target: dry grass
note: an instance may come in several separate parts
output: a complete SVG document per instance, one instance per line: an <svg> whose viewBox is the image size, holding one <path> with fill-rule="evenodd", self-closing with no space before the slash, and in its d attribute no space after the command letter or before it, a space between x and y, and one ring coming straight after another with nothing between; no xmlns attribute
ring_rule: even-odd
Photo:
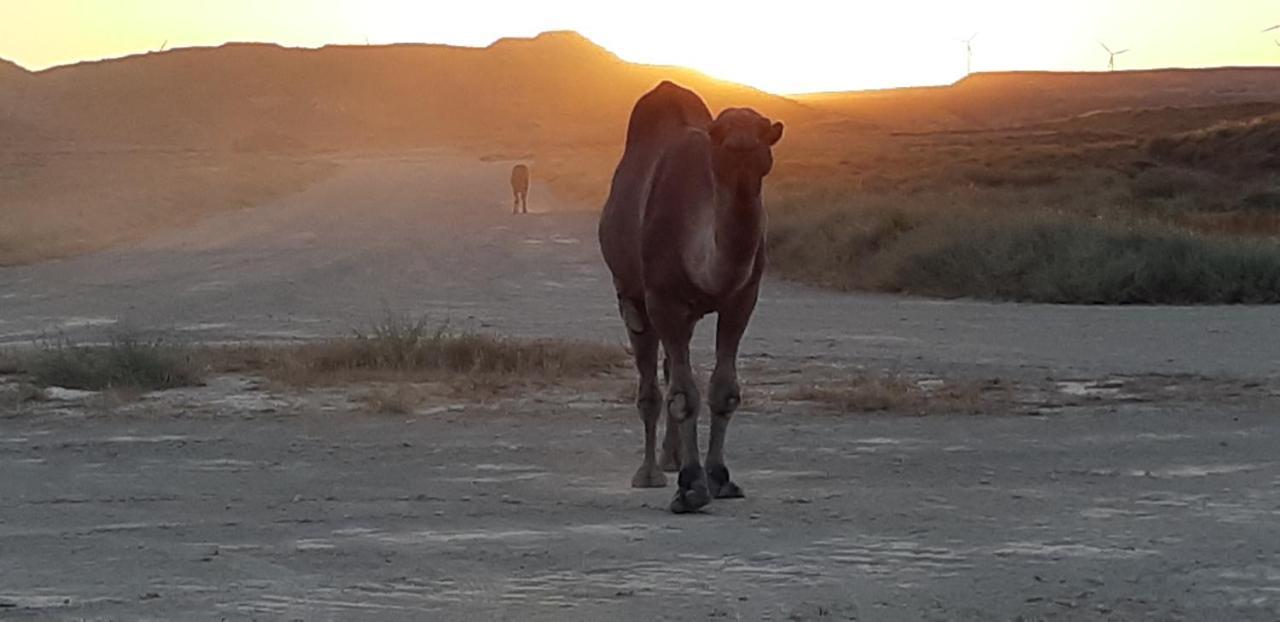
<svg viewBox="0 0 1280 622"><path fill-rule="evenodd" d="M548 383L605 376L626 366L627 356L621 347L595 343L547 339L531 340L481 334L389 315L365 331L353 332L350 336L315 342L288 344L251 344L197 347L162 338L144 338L133 332L116 333L105 345L81 345L63 340L49 341L28 352L7 354L0 358L0 369L39 386L53 386L118 394L127 402L148 391L201 384L205 375L231 373L259 375L288 386L324 386L363 382L396 383L374 389L365 398L374 409L383 412L408 412L421 403L429 389L462 396L496 395L508 387L530 383Z"/></svg>
<svg viewBox="0 0 1280 622"><path fill-rule="evenodd" d="M1193 166L1201 166L1238 175L1260 171L1274 171L1280 167L1280 114L1271 114L1250 119L1224 121L1202 129L1152 139L1148 144L1148 151L1156 157Z"/></svg>
<svg viewBox="0 0 1280 622"><path fill-rule="evenodd" d="M368 407L376 413L385 414L404 415L413 413L427 398L419 388L408 384L393 384L395 385L375 387L363 396L363 400Z"/></svg>
<svg viewBox="0 0 1280 622"><path fill-rule="evenodd" d="M425 320L413 320L390 315L367 330L355 332L350 336L317 342L285 345L249 345L221 348L210 353L211 365L220 371L258 373L289 385L308 386L365 381L417 381L456 377L477 390L493 387L516 379L544 381L592 376L610 372L626 365L625 351L620 347L595 343L548 339L530 340L453 330L446 324L434 325Z"/></svg>
<svg viewBox="0 0 1280 622"><path fill-rule="evenodd" d="M1272 240L1200 234L1155 219L1131 214L1091 214L1084 206L1056 203L1050 188L1029 195L1026 191L984 191L947 195L873 196L857 193L784 197L771 212L770 267L791 279L839 289L895 292L950 298L959 297L1072 304L1223 304L1280 302L1280 245Z"/></svg>
<svg viewBox="0 0 1280 622"><path fill-rule="evenodd" d="M18 358L17 369L29 376L34 385L94 391L116 391L129 393L196 385L202 383L202 375L195 351L191 347L162 339L145 339L134 333L125 332L112 336L106 345L81 345L65 340L50 341L42 344L34 351Z"/></svg>
<svg viewBox="0 0 1280 622"><path fill-rule="evenodd" d="M787 399L822 403L846 413L897 413L917 415L948 414L996 414L1008 412L1012 402L1008 387L998 381L954 381L914 379L901 374L878 372L863 372L844 379L805 384L791 390L787 395Z"/></svg>
<svg viewBox="0 0 1280 622"><path fill-rule="evenodd" d="M29 382L20 382L16 383L0 385L0 406L11 408L15 408L25 404L45 401L48 397L43 389Z"/></svg>

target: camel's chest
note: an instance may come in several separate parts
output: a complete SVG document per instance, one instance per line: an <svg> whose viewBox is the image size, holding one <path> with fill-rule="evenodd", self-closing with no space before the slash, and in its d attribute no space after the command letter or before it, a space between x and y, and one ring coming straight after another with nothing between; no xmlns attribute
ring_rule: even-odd
<svg viewBox="0 0 1280 622"><path fill-rule="evenodd" d="M724 240L718 240L713 227L701 229L685 248L682 257L682 264L688 281L707 301L704 306L715 307L715 301L728 296L748 285L756 271L755 261L759 244L758 240L733 240L731 244L726 244Z"/></svg>

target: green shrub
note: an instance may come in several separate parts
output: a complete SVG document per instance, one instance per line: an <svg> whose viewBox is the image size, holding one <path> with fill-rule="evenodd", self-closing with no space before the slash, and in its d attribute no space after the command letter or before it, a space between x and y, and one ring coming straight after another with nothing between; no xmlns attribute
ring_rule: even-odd
<svg viewBox="0 0 1280 622"><path fill-rule="evenodd" d="M1280 246L1267 242L1231 241L1154 228L1121 229L1101 224L1052 219L1041 221L1015 221L978 229L953 225L921 230L918 238L905 240L877 260L875 279L881 288L936 296L1079 304L1139 304L1280 303Z"/></svg>
<svg viewBox="0 0 1280 622"><path fill-rule="evenodd" d="M199 368L188 349L161 339L147 340L128 333L115 335L106 345L78 345L66 340L43 343L22 365L37 385L87 390L126 389L153 390L196 385L202 381Z"/></svg>
<svg viewBox="0 0 1280 622"><path fill-rule="evenodd" d="M1280 244L1266 240L1242 240L1205 236L1147 224L1120 224L1059 215L1025 215L980 211L863 210L834 208L813 211L785 210L775 215L770 247L771 266L788 278L834 288L908 293L948 298L969 297L982 299L1074 304L1220 304L1280 302Z"/></svg>

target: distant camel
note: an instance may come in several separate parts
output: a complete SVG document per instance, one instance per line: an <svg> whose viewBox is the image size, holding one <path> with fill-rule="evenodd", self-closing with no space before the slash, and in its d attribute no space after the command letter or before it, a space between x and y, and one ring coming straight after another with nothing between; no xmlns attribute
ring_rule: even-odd
<svg viewBox="0 0 1280 622"><path fill-rule="evenodd" d="M667 481L662 471L679 469L678 489L669 509L676 513L697 511L715 498L741 498L744 492L732 481L723 456L726 429L741 400L736 368L738 347L756 304L764 262L766 221L760 187L773 164L771 149L781 138L784 127L749 109L727 109L714 120L698 94L665 81L638 101L631 115L625 146L599 226L600 247L613 277L621 314L629 333L639 377L637 405L645 426L644 459L631 484L635 487L664 487ZM712 417L705 471L699 461L696 424L702 399L690 363L689 344L696 321L711 312L717 313L716 365L710 381L708 401ZM670 372L666 409L668 416L661 468L655 458L656 430L663 403L656 376L660 343Z"/></svg>
<svg viewBox="0 0 1280 622"><path fill-rule="evenodd" d="M523 164L517 164L512 169L510 181L514 197L513 214L528 213L527 202L530 183L530 172L528 167Z"/></svg>

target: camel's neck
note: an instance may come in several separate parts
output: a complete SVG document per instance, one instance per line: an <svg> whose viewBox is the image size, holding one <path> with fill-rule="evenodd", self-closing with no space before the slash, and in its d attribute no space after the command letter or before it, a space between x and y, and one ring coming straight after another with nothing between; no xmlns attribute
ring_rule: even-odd
<svg viewBox="0 0 1280 622"><path fill-rule="evenodd" d="M760 195L761 181L737 177L724 178L718 176L717 183L715 221L715 250L712 260L713 272L718 283L727 287L741 284L751 272L765 228L765 215Z"/></svg>

